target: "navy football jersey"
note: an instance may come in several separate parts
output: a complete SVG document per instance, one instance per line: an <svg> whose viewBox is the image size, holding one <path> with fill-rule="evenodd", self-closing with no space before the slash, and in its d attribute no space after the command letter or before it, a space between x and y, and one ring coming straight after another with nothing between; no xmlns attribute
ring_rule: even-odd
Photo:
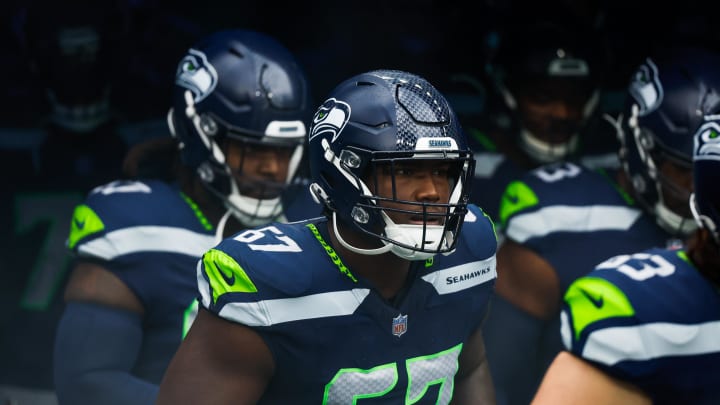
<svg viewBox="0 0 720 405"><path fill-rule="evenodd" d="M654 246L665 246L669 236L655 221L622 192L610 178L598 171L593 171L574 163L565 162L547 165L528 172L520 179L510 183L503 196L500 212L505 238L520 244L540 256L552 266L559 283L559 293L563 293L573 281L591 271L596 264L614 255L642 250ZM560 337L559 311L548 319L536 319L525 313L518 313L517 323L502 322L500 315L490 314L496 327L485 329L486 343L491 371L496 377L498 398L521 396L518 400L522 403L538 386L546 369L563 346ZM523 344L532 345L526 349L533 359L525 358L522 370L517 370L518 362L506 361L492 353L515 352L508 344ZM526 330L531 323L535 334L504 337L518 329ZM522 382L511 383L518 374L522 374ZM558 309L562 300L560 296L549 298L557 300ZM527 324L522 324L520 316L525 317ZM502 278L502 262L499 273ZM499 311L506 307L498 305Z"/></svg>
<svg viewBox="0 0 720 405"><path fill-rule="evenodd" d="M348 404L361 398L368 403L396 404L405 403L447 404L452 397L454 378L463 344L481 323L486 312L496 276L495 257L497 243L492 223L477 207L470 206L455 253L445 256L439 255L430 260L414 262L410 275L412 282L400 302L390 303L379 295L367 281L351 272L328 243L327 220L322 218L288 224L274 224L241 232L205 253L198 269L198 282L202 305L222 318L252 327L264 340L275 358L275 373L260 403L309 403Z"/></svg>
<svg viewBox="0 0 720 405"><path fill-rule="evenodd" d="M471 191L470 201L479 206L495 221L501 225L500 210L504 191L511 182L521 179L528 169L500 150L491 137L476 128L468 127L469 140L476 162ZM575 159L582 165L586 167L613 171L619 168L619 162L613 138L601 133L594 133L602 130L598 129L588 134L597 139L592 145L585 142L585 146Z"/></svg>
<svg viewBox="0 0 720 405"><path fill-rule="evenodd" d="M653 248L639 253L618 255L598 265L590 274L575 281L566 293L562 321L562 334L565 347L574 354L590 362L610 375L633 384L647 393L656 404L717 404L720 399L720 295L716 287L703 277L691 263L683 251Z"/></svg>
<svg viewBox="0 0 720 405"><path fill-rule="evenodd" d="M137 297L144 307L143 325L144 329L143 342L133 373L150 382L159 383L166 368L197 313L196 264L204 252L220 242L221 236L192 200L172 184L157 180L139 181L115 181L96 188L88 196L84 203L76 207L72 221L68 247L80 258L97 262L122 280ZM296 204L306 204L307 199L301 190L294 190L297 194L294 200Z"/></svg>
<svg viewBox="0 0 720 405"><path fill-rule="evenodd" d="M676 241L670 239L668 234L627 195L609 178L597 171L593 171L574 163L565 162L543 166L527 173L520 179L511 183L503 195L500 215L507 238L525 246L543 258L553 267L560 282L560 290L565 291L572 281L590 271L596 264L613 255L633 252L656 246L665 246Z"/></svg>
<svg viewBox="0 0 720 405"><path fill-rule="evenodd" d="M83 203L75 208L68 245L79 258L95 261L121 279L137 297L145 309L143 343L133 374L155 383L159 383L164 371L182 339L184 331L192 319L192 311L188 311L197 295L194 275L196 262L203 252L217 243L214 226L203 215L194 202L170 184L155 180L143 181L116 181L94 189Z"/></svg>

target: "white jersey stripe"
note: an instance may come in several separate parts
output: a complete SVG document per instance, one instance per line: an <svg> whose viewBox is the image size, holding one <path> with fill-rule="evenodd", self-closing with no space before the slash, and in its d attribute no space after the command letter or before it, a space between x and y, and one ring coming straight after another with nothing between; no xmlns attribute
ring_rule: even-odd
<svg viewBox="0 0 720 405"><path fill-rule="evenodd" d="M589 232L607 230L628 230L641 215L641 211L630 207L593 205L594 206L576 206L558 205L544 208L537 211L519 215L510 219L506 232L506 237L522 244L532 238L544 236L556 232Z"/></svg>
<svg viewBox="0 0 720 405"><path fill-rule="evenodd" d="M268 326L286 322L317 318L348 315L354 313L369 293L370 289L354 289L351 290L321 293L299 297L259 301L246 303L232 302L223 306L219 313L221 317L249 326Z"/></svg>
<svg viewBox="0 0 720 405"><path fill-rule="evenodd" d="M664 357L677 356L697 355L720 352L720 321L714 321L698 324L650 323L637 326L615 327L599 330L591 333L583 349L582 357L608 365L612 365L625 360L646 360Z"/></svg>
<svg viewBox="0 0 720 405"><path fill-rule="evenodd" d="M100 258L106 260L111 260L123 255L141 252L165 252L182 254L199 257L207 250L216 244L214 235L203 234L176 227L148 226L137 226L110 232L100 238L81 244L78 249L80 255Z"/></svg>

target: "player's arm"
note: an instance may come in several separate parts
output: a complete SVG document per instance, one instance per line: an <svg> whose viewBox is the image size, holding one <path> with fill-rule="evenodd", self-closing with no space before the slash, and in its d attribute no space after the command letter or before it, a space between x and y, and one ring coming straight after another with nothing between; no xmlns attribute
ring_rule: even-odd
<svg viewBox="0 0 720 405"><path fill-rule="evenodd" d="M261 396L274 372L274 362L271 352L260 336L250 328L223 319L209 312L201 306L198 315L171 362L161 383L157 404L179 405L186 404L255 404Z"/></svg>
<svg viewBox="0 0 720 405"><path fill-rule="evenodd" d="M102 403L107 405L124 404L153 404L157 391L157 386L133 376L131 372L141 347L143 334L142 323L143 308L138 299L122 281L109 271L97 264L79 261L75 266L65 292L66 306L57 328L54 351L54 379L59 403L77 405Z"/></svg>
<svg viewBox="0 0 720 405"><path fill-rule="evenodd" d="M497 254L498 276L495 287L495 292L483 330L488 358L498 397L514 403L527 403L532 397L544 370L540 370L538 347L546 330L550 326L546 320L556 312L559 300L559 283L552 266L533 251L513 241L506 239L500 247Z"/></svg>
<svg viewBox="0 0 720 405"><path fill-rule="evenodd" d="M459 358L459 367L455 382L455 389L452 404L495 404L495 394L491 376L486 357L485 347L481 331L479 327L470 337L464 346Z"/></svg>
<svg viewBox="0 0 720 405"><path fill-rule="evenodd" d="M561 404L586 404L601 405L605 404L612 405L616 404L631 405L648 405L653 402L639 389L635 386L611 377L589 363L567 352L560 352L547 371L539 389L531 404L535 405L550 404L554 405Z"/></svg>

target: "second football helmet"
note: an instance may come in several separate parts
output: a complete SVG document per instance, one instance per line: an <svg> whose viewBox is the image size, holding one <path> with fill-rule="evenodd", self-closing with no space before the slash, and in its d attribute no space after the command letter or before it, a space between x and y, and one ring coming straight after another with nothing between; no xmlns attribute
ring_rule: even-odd
<svg viewBox="0 0 720 405"><path fill-rule="evenodd" d="M336 87L314 115L309 136L309 153L313 195L330 213L336 234L341 244L352 251L363 254L381 254L390 251L399 256L411 260L424 260L438 253L449 253L453 251L467 210L469 177L474 171L474 159L455 114L444 97L425 79L403 71L377 70L352 77ZM401 200L395 196L381 196L373 193L368 182L377 167L419 160L441 160L450 166L451 192L449 202L424 202ZM345 241L337 227L338 220L363 234L378 238L383 246L373 249L361 249ZM409 208L401 211L424 217L423 225L397 224L388 216L389 208L383 206L383 202L397 203ZM438 225L428 224L428 218L439 218Z"/></svg>
<svg viewBox="0 0 720 405"><path fill-rule="evenodd" d="M690 185L680 184L662 173L661 166L667 161L689 173L692 169L693 145L693 136L703 122L705 116L720 113L720 56L704 49L669 49L654 58L649 58L636 70L628 89L630 95L619 132L621 162L636 192L636 197L656 218L659 224L669 232L680 236L690 234L696 226L687 204L691 190Z"/></svg>
<svg viewBox="0 0 720 405"><path fill-rule="evenodd" d="M209 190L222 199L235 216L247 226L254 226L274 220L282 213L280 194L283 188L292 181L300 163L304 149L307 122L310 116L311 97L305 74L292 54L276 40L259 32L244 30L229 30L210 35L188 51L177 67L173 108L168 113L168 121L173 134L180 143L182 162L196 171ZM245 194L234 177L222 148L223 141L228 138L247 144L257 144L293 149L285 184L254 184L267 190L277 190L257 198Z"/></svg>

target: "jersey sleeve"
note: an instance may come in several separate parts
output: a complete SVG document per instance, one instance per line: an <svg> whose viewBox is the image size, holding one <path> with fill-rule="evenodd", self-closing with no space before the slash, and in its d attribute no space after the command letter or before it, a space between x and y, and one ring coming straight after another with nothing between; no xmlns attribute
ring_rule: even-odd
<svg viewBox="0 0 720 405"><path fill-rule="evenodd" d="M593 364L608 374L642 388L652 387L673 378L671 369L666 366L678 356L686 354L692 344L702 344L702 338L698 333L706 319L702 318L703 306L697 304L693 296L701 293L704 288L693 288L688 281L694 282L698 277L695 270L675 252L652 249L640 253L615 256L598 265L592 272L571 284L564 296L561 333L565 347L575 355Z"/></svg>

